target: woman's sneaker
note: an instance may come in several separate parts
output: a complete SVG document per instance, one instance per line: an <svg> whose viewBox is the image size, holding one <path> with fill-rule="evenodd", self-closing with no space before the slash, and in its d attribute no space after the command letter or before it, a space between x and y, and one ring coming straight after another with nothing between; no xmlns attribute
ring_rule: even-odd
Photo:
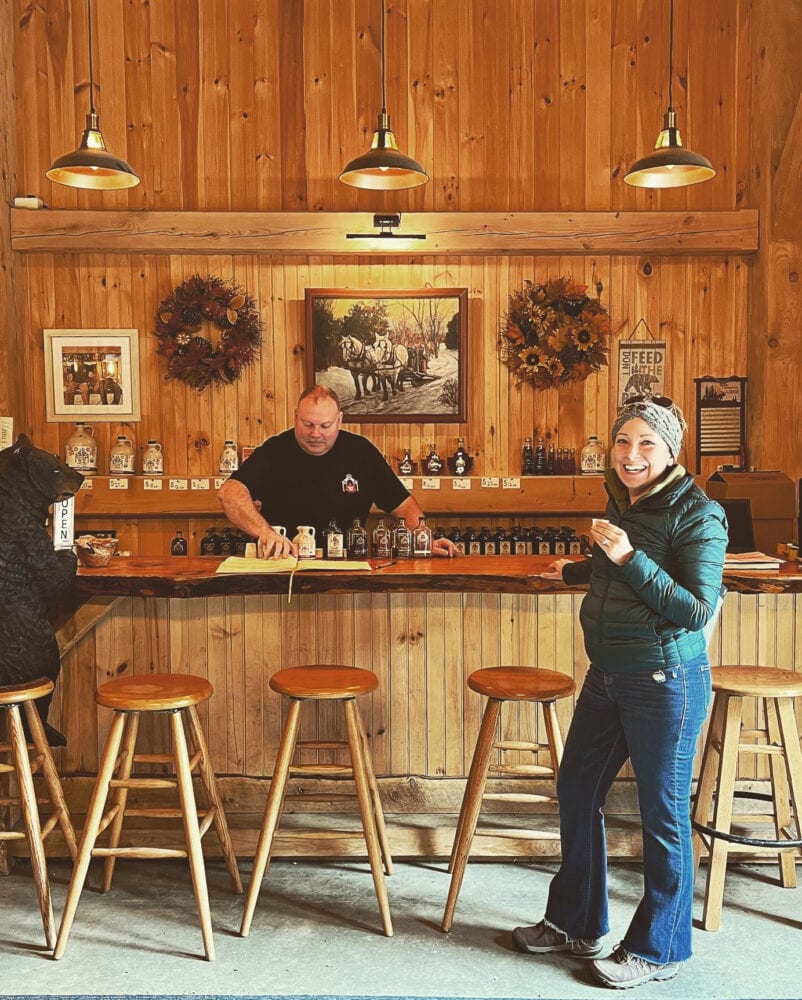
<svg viewBox="0 0 802 1000"><path fill-rule="evenodd" d="M543 954L561 952L567 952L580 957L592 957L598 954L602 947L599 940L591 939L586 940L580 939L571 940L564 932L553 927L543 919L537 924L533 926L515 928L512 934L512 939L515 946L519 951L535 954Z"/></svg>
<svg viewBox="0 0 802 1000"><path fill-rule="evenodd" d="M620 943L609 957L592 962L592 971L596 978L606 986L616 989L635 987L650 981L668 980L676 976L679 967L677 963L660 964L654 963L629 953Z"/></svg>

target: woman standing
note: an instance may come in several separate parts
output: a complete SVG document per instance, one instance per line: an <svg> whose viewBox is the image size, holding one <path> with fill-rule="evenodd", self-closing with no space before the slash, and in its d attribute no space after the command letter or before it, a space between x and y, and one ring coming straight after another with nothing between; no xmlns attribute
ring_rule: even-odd
<svg viewBox="0 0 802 1000"><path fill-rule="evenodd" d="M676 463L686 425L680 410L666 398L627 401L612 429L611 467L607 472L607 519L593 521L591 559L578 563L557 559L546 576L569 583L591 583L579 613L590 665L568 734L557 785L560 808L562 863L550 886L545 918L534 926L514 929L515 947L533 954L567 952L591 958L602 951L600 940L608 931L607 863L603 804L614 779L628 758L635 774L642 822L644 894L623 939L610 956L592 962L593 975L606 986L620 989L675 976L680 962L690 958L694 869L690 817L690 796L694 757L712 694L703 629L715 614L722 591L722 570L728 538L724 511L695 485L693 476Z"/></svg>

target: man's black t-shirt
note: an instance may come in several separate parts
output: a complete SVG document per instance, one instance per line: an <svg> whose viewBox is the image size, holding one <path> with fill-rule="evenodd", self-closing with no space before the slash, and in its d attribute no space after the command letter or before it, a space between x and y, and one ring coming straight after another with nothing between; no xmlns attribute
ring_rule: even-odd
<svg viewBox="0 0 802 1000"><path fill-rule="evenodd" d="M299 525L314 525L319 546L323 532L332 517L344 532L351 526L355 517L364 523L373 504L385 511L392 511L407 499L410 495L378 450L367 438L341 430L333 447L325 455L311 456L298 445L293 428L265 440L231 477L245 485L254 501L262 501L261 513L271 525L283 525L292 540Z"/></svg>

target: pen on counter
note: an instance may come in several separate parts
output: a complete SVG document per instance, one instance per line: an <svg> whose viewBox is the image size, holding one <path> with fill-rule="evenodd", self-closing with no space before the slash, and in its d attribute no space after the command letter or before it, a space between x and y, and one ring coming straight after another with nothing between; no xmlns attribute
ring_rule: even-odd
<svg viewBox="0 0 802 1000"><path fill-rule="evenodd" d="M395 559L387 562L375 565L375 569L381 569L389 567L395 564Z"/></svg>

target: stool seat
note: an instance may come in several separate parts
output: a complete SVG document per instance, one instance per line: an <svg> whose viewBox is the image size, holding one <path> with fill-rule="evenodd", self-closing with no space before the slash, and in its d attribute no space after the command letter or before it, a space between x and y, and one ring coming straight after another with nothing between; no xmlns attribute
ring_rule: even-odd
<svg viewBox="0 0 802 1000"><path fill-rule="evenodd" d="M469 688L477 693L504 701L530 701L547 702L571 695L576 687L572 678L564 674L548 669L517 666L481 668L470 675L467 682Z"/></svg>
<svg viewBox="0 0 802 1000"><path fill-rule="evenodd" d="M270 687L279 693L295 699L332 700L340 700L357 697L375 690L379 684L375 674L365 669L339 665L311 665L281 669L271 677L269 683Z"/></svg>
<svg viewBox="0 0 802 1000"><path fill-rule="evenodd" d="M452 876L441 928L445 932L450 931L459 894L474 837L484 831L477 827L484 799L513 803L527 802L541 804L554 801L554 795L523 791L485 792L489 772L508 778L556 778L563 751L563 743L554 702L574 694L575 683L572 677L550 669L524 666L492 666L475 671L468 676L467 687L487 699L457 822L449 867ZM506 702L534 702L541 705L546 741L497 739L502 705ZM536 830L504 830L494 827L492 833L497 836L520 836L530 841L558 840L555 834ZM508 752L548 753L549 763L523 763L509 762L504 756ZM493 751L498 753L500 763L491 763Z"/></svg>
<svg viewBox="0 0 802 1000"><path fill-rule="evenodd" d="M802 675L789 670L765 667L727 665L711 668L712 686L714 691L726 691L732 694L748 697L797 697L802 695Z"/></svg>
<svg viewBox="0 0 802 1000"><path fill-rule="evenodd" d="M27 840L32 870L47 946L52 949L57 942L44 843L50 832L59 824L73 861L77 854L77 841L55 763L35 701L53 692L54 682L44 677L25 683L0 687L0 709L8 722L8 739L0 742L0 775L13 774L16 780L17 798L0 791L0 811L19 806L24 830L0 829L0 842ZM41 770L49 798L39 800L32 776ZM40 802L49 803L52 811L43 823L39 808ZM23 715L30 735L31 743L26 740Z"/></svg>
<svg viewBox="0 0 802 1000"><path fill-rule="evenodd" d="M187 674L155 674L141 676L121 677L103 684L96 692L95 699L98 704L116 711L131 712L149 712L174 711L197 705L212 696L213 690L211 683L204 678Z"/></svg>
<svg viewBox="0 0 802 1000"><path fill-rule="evenodd" d="M0 687L0 707L21 704L38 699L53 691L54 685L52 681L43 677L30 682L17 685L6 685Z"/></svg>
<svg viewBox="0 0 802 1000"><path fill-rule="evenodd" d="M393 930L384 874L392 874L392 862L378 787L372 765L367 736L356 700L358 696L374 691L378 685L377 677L370 671L348 665L315 665L279 669L269 680L272 690L291 698L278 750L253 865L240 931L243 938L249 934L262 882L269 868L274 837L284 809L288 778L291 774L333 778L353 778L362 824L362 830L385 936L392 936ZM342 705L347 739L298 740L301 704L311 701L337 701ZM292 764L296 749L333 751L346 750L350 753L350 766L337 763ZM301 838L308 835L320 838L320 831L294 830L294 836ZM326 801L353 795L326 792ZM308 801L310 796L298 795Z"/></svg>
<svg viewBox="0 0 802 1000"><path fill-rule="evenodd" d="M215 954L201 837L214 825L234 890L242 893L242 885L222 801L217 786L197 708L215 691L207 679L187 674L154 674L118 678L102 685L95 693L95 701L114 713L87 814L78 855L68 890L54 953L56 960L63 956L92 858L104 858L102 892L110 891L117 858L188 858L206 958L213 961ZM120 845L125 814L141 817L173 818L182 820L185 847ZM135 754L141 713L166 713L171 735L171 753ZM174 789L180 803L174 807L144 804L128 808L129 790ZM172 765L175 775L142 775L133 773L134 764ZM208 803L206 810L197 809L192 772L197 769ZM110 831L108 846L97 846L98 837L109 827ZM108 809L105 803L114 790Z"/></svg>

